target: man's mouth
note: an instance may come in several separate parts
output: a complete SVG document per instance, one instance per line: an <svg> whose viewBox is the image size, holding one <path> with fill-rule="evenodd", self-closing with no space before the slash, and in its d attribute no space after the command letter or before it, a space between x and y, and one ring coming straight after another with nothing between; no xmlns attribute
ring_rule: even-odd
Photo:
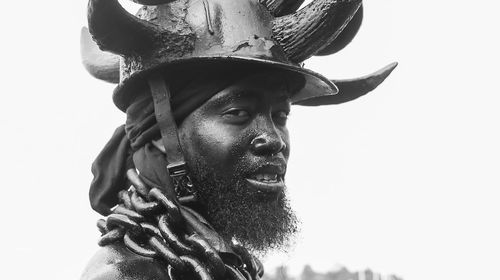
<svg viewBox="0 0 500 280"><path fill-rule="evenodd" d="M278 192L284 189L285 185L284 180L285 168L281 165L266 165L257 169L257 171L249 175L246 179L250 186L254 188L259 191L266 192Z"/></svg>

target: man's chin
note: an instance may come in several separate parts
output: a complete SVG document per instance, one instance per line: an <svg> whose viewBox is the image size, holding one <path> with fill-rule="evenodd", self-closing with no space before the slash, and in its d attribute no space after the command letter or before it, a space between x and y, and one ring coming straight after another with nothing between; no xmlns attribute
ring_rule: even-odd
<svg viewBox="0 0 500 280"><path fill-rule="evenodd" d="M208 207L208 217L217 231L227 240L234 239L252 251L257 252L262 255L271 250L287 250L297 229L297 220L295 215L289 206L287 201L283 192L264 193L260 192L255 192L246 197L230 196L223 200L225 203L221 205L212 201Z"/></svg>
<svg viewBox="0 0 500 280"><path fill-rule="evenodd" d="M272 250L286 251L293 240L293 237L298 230L298 221L286 198L284 185L276 188L254 189L246 179L226 181L205 178L201 183L201 187L198 192L207 210L206 216L214 228L227 240L236 240L253 252L263 255Z"/></svg>

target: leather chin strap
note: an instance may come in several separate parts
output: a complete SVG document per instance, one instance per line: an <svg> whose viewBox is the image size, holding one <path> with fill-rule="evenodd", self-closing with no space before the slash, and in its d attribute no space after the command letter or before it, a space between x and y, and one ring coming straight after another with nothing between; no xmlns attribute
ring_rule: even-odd
<svg viewBox="0 0 500 280"><path fill-rule="evenodd" d="M169 88L162 76L158 75L153 75L148 80L154 103L155 114L160 130L168 164L166 168L171 179L176 193L179 198L185 196L193 194L193 185L189 173L188 167L185 160L178 136L177 127L173 114L170 101L171 97Z"/></svg>

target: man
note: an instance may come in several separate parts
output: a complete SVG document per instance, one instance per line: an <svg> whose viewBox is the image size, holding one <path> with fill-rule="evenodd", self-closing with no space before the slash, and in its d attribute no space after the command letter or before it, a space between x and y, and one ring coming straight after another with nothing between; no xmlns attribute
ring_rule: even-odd
<svg viewBox="0 0 500 280"><path fill-rule="evenodd" d="M92 169L94 176L90 192L91 207L108 218L97 223L102 235L99 244L103 247L91 261L81 279L259 279L263 273L262 264L249 252L265 254L269 249L284 249L297 229L297 220L285 197L285 177L290 145L286 122L292 104L311 106L342 103L356 98L372 90L385 79L394 68L393 64L369 76L353 80L333 81L301 67L301 62L313 55L327 55L338 51L352 39L362 21L361 0L343 1L317 0L296 12L303 1L249 0L133 0L144 5L135 16L128 14L116 0L89 0L89 30L95 42L91 40L87 28L82 31L83 62L91 74L101 79L119 83L113 96L115 104L128 115L126 124L118 129L94 163Z"/></svg>

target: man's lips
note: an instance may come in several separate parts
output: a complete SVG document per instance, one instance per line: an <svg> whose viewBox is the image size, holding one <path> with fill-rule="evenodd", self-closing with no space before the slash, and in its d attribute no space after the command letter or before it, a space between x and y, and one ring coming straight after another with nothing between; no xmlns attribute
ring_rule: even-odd
<svg viewBox="0 0 500 280"><path fill-rule="evenodd" d="M279 164L266 164L256 169L256 171L248 175L246 179L250 186L254 188L259 191L268 192L278 192L284 189L285 185L284 180L285 170L286 172L285 164L277 163Z"/></svg>

